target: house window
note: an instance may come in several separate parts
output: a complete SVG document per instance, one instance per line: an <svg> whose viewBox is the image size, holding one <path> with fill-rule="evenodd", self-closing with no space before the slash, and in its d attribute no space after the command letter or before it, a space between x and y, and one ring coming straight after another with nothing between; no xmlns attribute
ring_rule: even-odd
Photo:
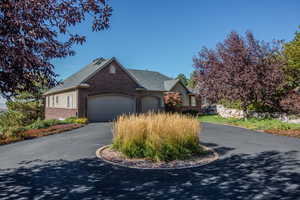
<svg viewBox="0 0 300 200"><path fill-rule="evenodd" d="M55 107L54 96L52 96L52 106Z"/></svg>
<svg viewBox="0 0 300 200"><path fill-rule="evenodd" d="M116 73L116 69L115 66L111 65L109 70L110 74L115 74Z"/></svg>
<svg viewBox="0 0 300 200"><path fill-rule="evenodd" d="M67 106L69 109L71 102L70 104L71 100L71 96L67 96Z"/></svg>
<svg viewBox="0 0 300 200"><path fill-rule="evenodd" d="M191 96L191 106L196 106L196 100L195 96Z"/></svg>
<svg viewBox="0 0 300 200"><path fill-rule="evenodd" d="M50 96L47 96L47 102L49 108L50 106Z"/></svg>
<svg viewBox="0 0 300 200"><path fill-rule="evenodd" d="M56 104L60 103L59 102L59 96L56 96Z"/></svg>

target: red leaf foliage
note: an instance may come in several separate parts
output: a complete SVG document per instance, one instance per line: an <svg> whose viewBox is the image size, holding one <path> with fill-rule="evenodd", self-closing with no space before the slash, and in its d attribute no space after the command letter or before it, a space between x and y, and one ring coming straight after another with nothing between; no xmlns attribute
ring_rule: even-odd
<svg viewBox="0 0 300 200"><path fill-rule="evenodd" d="M279 105L278 89L284 87L284 76L282 68L284 61L281 56L281 45L280 41L275 41L272 43L266 43L256 40L251 32L247 32L245 37L240 36L237 32L231 32L224 42L218 44L214 50L212 49L203 48L193 60L196 71L196 76L197 86L199 89L199 93L212 102L217 102L222 99L233 101L238 100L242 102L243 109L246 110L249 105L254 104L259 104L275 108Z"/></svg>
<svg viewBox="0 0 300 200"><path fill-rule="evenodd" d="M280 105L284 111L285 111L292 114L300 114L300 95L299 93L295 91L291 91L287 96L280 101Z"/></svg>
<svg viewBox="0 0 300 200"><path fill-rule="evenodd" d="M165 92L164 98L164 102L166 106L166 109L169 111L176 111L177 107L181 106L183 102L182 99L181 94L177 92L167 92L166 94Z"/></svg>

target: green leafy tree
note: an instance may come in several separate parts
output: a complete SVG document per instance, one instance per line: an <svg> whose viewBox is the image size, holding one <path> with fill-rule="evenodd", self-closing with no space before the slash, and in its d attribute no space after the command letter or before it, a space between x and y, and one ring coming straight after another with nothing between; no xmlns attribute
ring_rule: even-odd
<svg viewBox="0 0 300 200"><path fill-rule="evenodd" d="M285 44L284 49L284 53L287 59L287 65L285 69L286 79L288 83L288 84L291 88L295 88L300 85L300 32L298 31L296 31L295 36L293 40ZM300 30L300 25L299 28Z"/></svg>
<svg viewBox="0 0 300 200"><path fill-rule="evenodd" d="M176 79L178 79L186 86L188 86L188 82L189 82L188 78L182 73L181 73L177 75Z"/></svg>
<svg viewBox="0 0 300 200"><path fill-rule="evenodd" d="M9 135L13 134L15 129L21 128L32 123L38 119L43 119L44 113L44 104L43 93L47 88L42 87L46 84L40 82L35 84L35 88L36 87L40 89L33 93L21 91L17 92L15 97L11 99L6 102L7 108L7 112L0 115L0 132L5 135Z"/></svg>
<svg viewBox="0 0 300 200"><path fill-rule="evenodd" d="M187 87L191 88L195 88L197 83L196 80L196 71L193 71L190 75L190 79L188 79L188 82Z"/></svg>

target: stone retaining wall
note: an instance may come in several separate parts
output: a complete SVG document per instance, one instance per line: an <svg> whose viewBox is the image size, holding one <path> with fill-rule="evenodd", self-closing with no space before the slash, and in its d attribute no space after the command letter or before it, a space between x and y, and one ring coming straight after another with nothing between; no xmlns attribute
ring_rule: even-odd
<svg viewBox="0 0 300 200"><path fill-rule="evenodd" d="M274 118L280 120L284 122L293 123L299 123L300 125L300 120L299 116L298 118L294 116L290 116L285 113L263 113L253 112L249 114L251 118L252 117L259 118L264 118L269 117ZM236 109L226 108L222 105L216 105L216 113L225 118L235 118L240 119L246 116L245 112L241 110Z"/></svg>

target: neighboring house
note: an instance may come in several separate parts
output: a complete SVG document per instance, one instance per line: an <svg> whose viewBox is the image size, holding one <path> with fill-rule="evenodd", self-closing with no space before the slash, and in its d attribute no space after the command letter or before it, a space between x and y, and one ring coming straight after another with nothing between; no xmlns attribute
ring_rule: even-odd
<svg viewBox="0 0 300 200"><path fill-rule="evenodd" d="M182 96L184 109L199 109L195 95L190 92L180 81L168 77L158 72L144 70L126 69L118 62L116 58L106 59L102 58L98 58L83 68L78 72L69 77L61 84L51 89L44 94L46 98L45 115L45 119L61 119L73 116L82 117L86 117L91 121L106 121L113 120L117 116L124 113L140 113L147 112L151 110L160 110L164 109L163 97L165 92L180 92Z"/></svg>

